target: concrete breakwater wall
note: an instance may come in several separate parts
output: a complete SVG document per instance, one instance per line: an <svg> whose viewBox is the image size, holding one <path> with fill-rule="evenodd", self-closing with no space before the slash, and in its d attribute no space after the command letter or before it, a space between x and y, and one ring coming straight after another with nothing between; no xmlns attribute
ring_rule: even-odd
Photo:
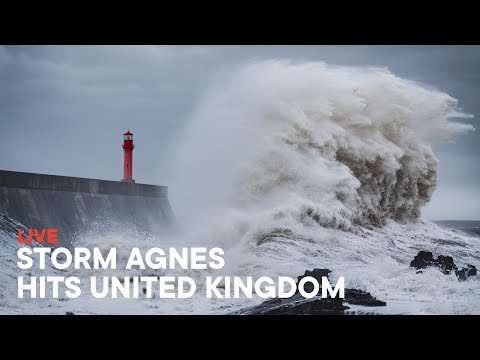
<svg viewBox="0 0 480 360"><path fill-rule="evenodd" d="M162 186L62 176L16 172L0 170L0 212L22 223L28 228L59 228L59 246L71 246L72 241L79 235L92 231L107 232L133 229L137 231L155 234L166 230L172 225L174 218L168 198L168 190L167 186Z"/></svg>

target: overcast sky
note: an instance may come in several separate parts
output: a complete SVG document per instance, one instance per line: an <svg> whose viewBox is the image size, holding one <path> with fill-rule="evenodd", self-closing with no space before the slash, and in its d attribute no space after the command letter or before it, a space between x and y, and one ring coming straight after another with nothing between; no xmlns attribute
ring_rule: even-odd
<svg viewBox="0 0 480 360"><path fill-rule="evenodd" d="M474 119L463 120L479 128L480 104L478 97L480 89L480 47L476 46L4 46L0 46L0 119L3 149L0 153L0 169L118 180L123 177L122 133L129 129L133 131L136 145L134 160L134 178L140 183L165 184L167 159L165 154L178 134L209 80L217 72L250 59L285 58L300 60L319 60L342 65L360 65L388 67L394 74L433 86L457 98L463 111L475 115ZM440 162L438 187L433 199L424 212L425 217L431 219L480 219L480 130L462 137L456 144L445 145L435 150ZM176 199L170 199L174 207Z"/></svg>

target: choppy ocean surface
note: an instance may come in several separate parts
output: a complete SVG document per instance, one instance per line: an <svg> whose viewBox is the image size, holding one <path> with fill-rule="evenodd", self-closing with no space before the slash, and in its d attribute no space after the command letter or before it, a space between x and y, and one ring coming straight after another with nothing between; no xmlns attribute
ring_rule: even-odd
<svg viewBox="0 0 480 360"><path fill-rule="evenodd" d="M457 231L463 232L469 234L480 237L480 221L470 220L443 220L434 222L443 228L450 229Z"/></svg>
<svg viewBox="0 0 480 360"><path fill-rule="evenodd" d="M225 314L262 302L261 298L245 299L207 299L202 292L205 274L248 276L296 276L316 267L325 267L333 270L333 279L344 275L346 286L364 290L387 303L387 307L367 309L351 305L353 311L387 314L480 314L480 283L478 276L459 283L455 275L446 275L433 268L419 274L408 265L419 250L431 251L436 255L451 255L458 266L472 264L480 268L480 237L467 234L464 223L458 228L443 228L431 222L420 222L401 225L391 221L384 228L372 230L361 228L348 232L324 228L320 231L312 232L309 237L273 233L260 244L250 243L239 246L224 246L226 253L226 267L220 271L172 271L73 270L62 272L49 267L45 270L32 269L27 271L20 271L16 265L16 250L21 245L16 242L16 229L21 225L5 217L1 218L0 243L2 250L0 257L0 314L63 314L67 312L82 314ZM20 275L39 275L54 274L64 276L78 276L87 284L91 276L110 275L122 276L143 275L187 275L195 279L199 287L196 295L188 299L148 299L142 295L139 299L94 299L86 288L79 299L71 299L61 295L59 299L17 299L16 278ZM165 239L143 238L113 234L109 236L82 241L82 246L103 248L117 247L122 263L132 247L137 246L145 250L153 246L166 246Z"/></svg>

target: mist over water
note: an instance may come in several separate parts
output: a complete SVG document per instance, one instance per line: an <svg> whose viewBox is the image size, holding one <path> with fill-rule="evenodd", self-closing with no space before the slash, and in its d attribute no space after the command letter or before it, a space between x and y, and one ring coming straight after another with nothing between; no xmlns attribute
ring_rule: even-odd
<svg viewBox="0 0 480 360"><path fill-rule="evenodd" d="M225 250L226 268L213 273L217 275L244 276L296 276L313 267L332 268L333 281L339 276L345 276L345 285L368 291L388 303L385 313L480 313L480 284L476 278L462 282L435 269L429 269L423 274L417 274L408 265L419 250L428 250L436 254L451 255L459 266L470 264L480 267L479 238L441 228L421 219L421 209L430 199L436 187L438 161L432 150L432 144L452 141L474 128L455 122L455 118L468 117L457 108L457 100L442 92L396 76L386 69L335 66L317 62L311 63L273 60L243 64L217 75L205 91L170 153L169 196L179 224L179 233L161 239L114 233L106 237L89 236L78 240L84 246L107 248L116 246L127 254L132 247L173 246L219 246ZM103 301L73 300L54 306L57 310L73 309L77 312L138 313L227 313L262 301L258 299L206 299L201 292L186 301L154 299ZM170 273L192 276L201 285L207 271L156 271L157 276ZM88 270L79 274L85 278L93 275ZM116 276L128 275L117 271Z"/></svg>

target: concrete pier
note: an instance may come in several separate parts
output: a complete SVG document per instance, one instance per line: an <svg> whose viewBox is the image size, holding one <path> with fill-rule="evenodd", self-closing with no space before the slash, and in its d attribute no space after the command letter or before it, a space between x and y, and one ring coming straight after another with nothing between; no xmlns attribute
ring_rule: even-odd
<svg viewBox="0 0 480 360"><path fill-rule="evenodd" d="M70 246L77 236L93 231L98 231L106 233L133 229L143 233L158 233L166 230L172 225L174 217L168 198L168 187L162 186L72 177L8 171L0 170L0 212L22 223L28 228L58 228L59 246Z"/></svg>

